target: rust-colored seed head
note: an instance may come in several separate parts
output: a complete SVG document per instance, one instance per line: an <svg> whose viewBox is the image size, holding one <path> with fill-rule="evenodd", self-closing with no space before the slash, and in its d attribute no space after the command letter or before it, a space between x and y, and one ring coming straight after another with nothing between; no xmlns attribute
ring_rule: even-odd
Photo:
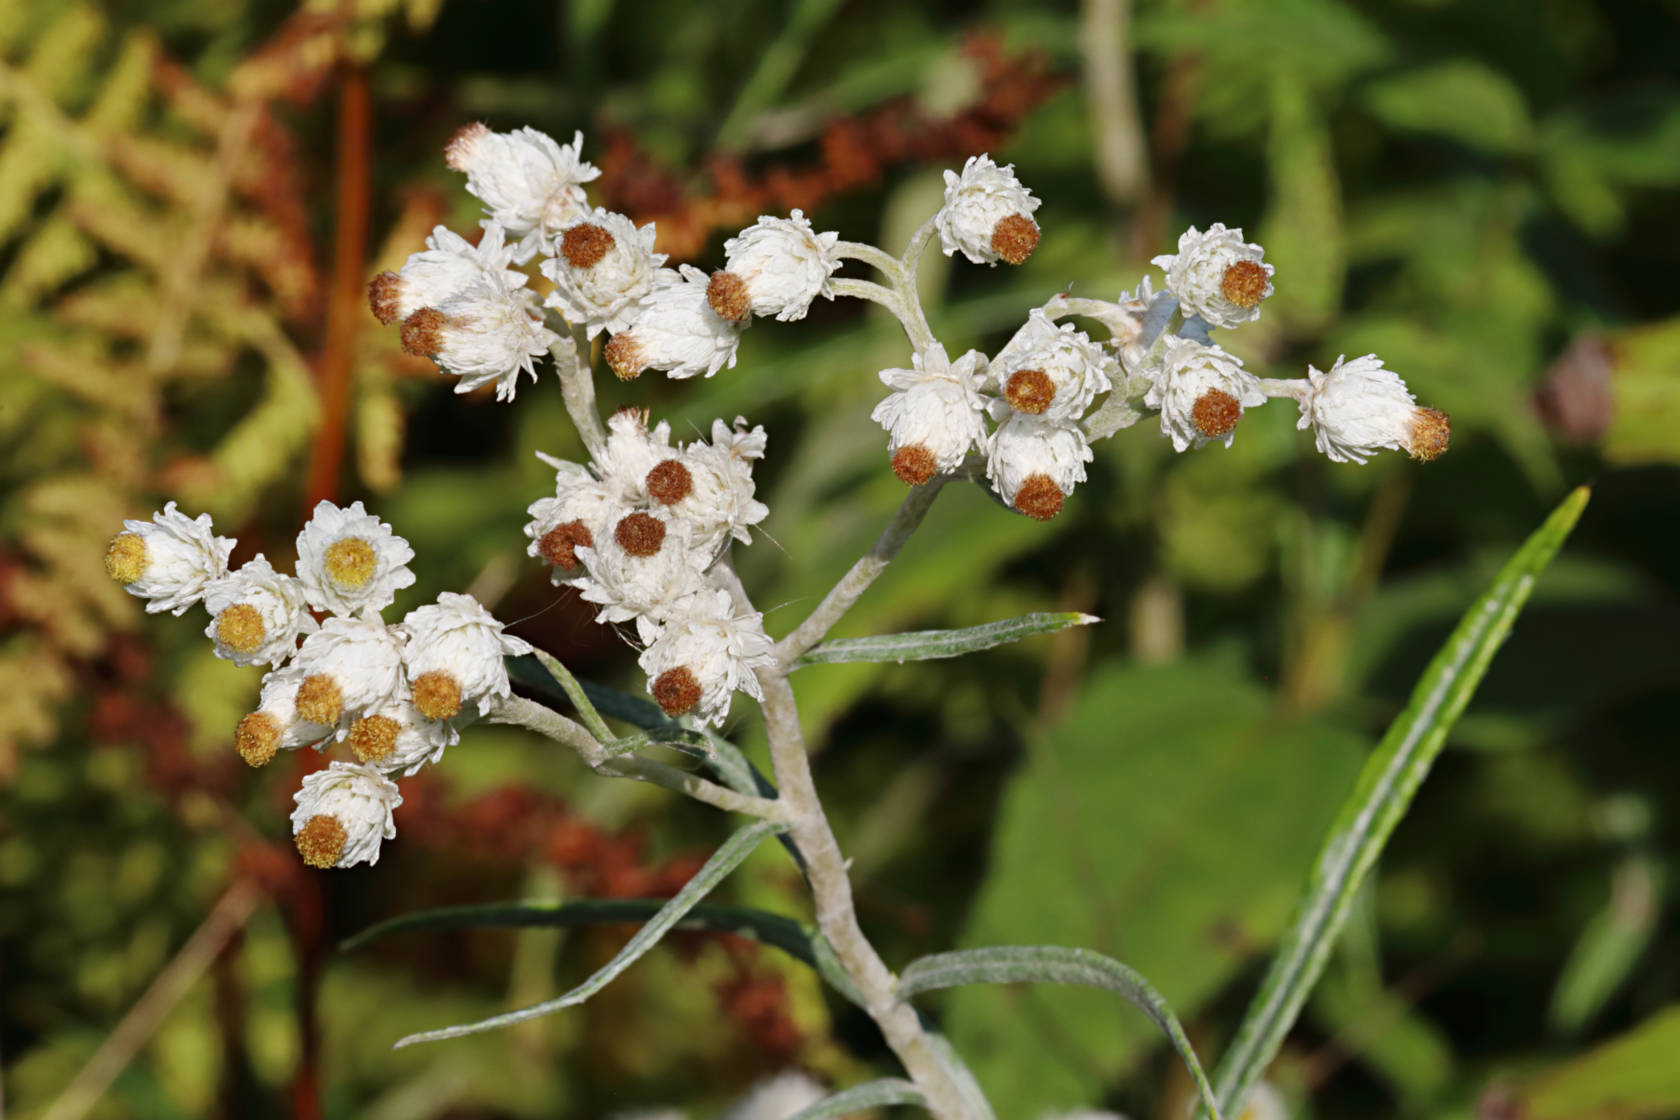
<svg viewBox="0 0 1680 1120"><path fill-rule="evenodd" d="M446 165L454 171L465 171L475 148L482 139L490 133L489 127L480 122L474 122L461 127L453 136L445 148Z"/></svg>
<svg viewBox="0 0 1680 1120"><path fill-rule="evenodd" d="M217 639L224 646L238 653L249 654L256 650L266 638L266 630L260 612L254 607L245 603L237 603L217 614L215 621Z"/></svg>
<svg viewBox="0 0 1680 1120"><path fill-rule="evenodd" d="M307 865L321 869L327 869L336 866L343 853L348 838L345 826L334 817L323 815L318 815L309 819L294 837L294 844Z"/></svg>
<svg viewBox="0 0 1680 1120"><path fill-rule="evenodd" d="M711 276L707 288L707 300L714 312L727 321L740 322L748 318L751 310L750 299L746 283L739 275L726 271L718 271Z"/></svg>
<svg viewBox="0 0 1680 1120"><path fill-rule="evenodd" d="M310 722L327 726L335 725L342 714L342 693L336 681L328 676L317 674L308 677L301 683L296 694L295 707L298 716Z"/></svg>
<svg viewBox="0 0 1680 1120"><path fill-rule="evenodd" d="M1036 520L1047 521L1056 516L1063 508L1064 496L1061 490L1049 476L1042 474L1035 474L1026 479L1016 493L1014 505L1018 511Z"/></svg>
<svg viewBox="0 0 1680 1120"><path fill-rule="evenodd" d="M556 527L543 535L538 544L539 553L551 565L566 570L575 570L583 564L574 550L579 547L594 547L591 533L581 520L574 520Z"/></svg>
<svg viewBox="0 0 1680 1120"><path fill-rule="evenodd" d="M615 529L615 539L628 555L639 557L650 557L659 553L666 535L666 524L646 513L637 512L628 515L619 521Z"/></svg>
<svg viewBox="0 0 1680 1120"><path fill-rule="evenodd" d="M281 731L278 721L271 715L260 711L247 714L240 721L236 728L234 739L236 750L246 763L254 768L263 766L273 759L278 751Z"/></svg>
<svg viewBox="0 0 1680 1120"><path fill-rule="evenodd" d="M1241 403L1231 394L1215 389L1205 393L1194 402L1191 412L1192 422L1201 434L1210 439L1221 438L1230 434L1243 415Z"/></svg>
<svg viewBox="0 0 1680 1120"><path fill-rule="evenodd" d="M676 459L666 459L649 471L645 481L650 495L656 500L666 505L672 505L680 501L692 492L693 483L691 474L683 463Z"/></svg>
<svg viewBox="0 0 1680 1120"><path fill-rule="evenodd" d="M638 377L646 367L640 353L640 348L633 335L628 332L622 332L612 336L603 349L604 358L615 375L622 381L631 381Z"/></svg>
<svg viewBox="0 0 1680 1120"><path fill-rule="evenodd" d="M359 537L345 537L336 541L326 549L323 558L323 567L328 577L340 588L354 590L365 586L375 573L378 565L377 553L369 542Z"/></svg>
<svg viewBox="0 0 1680 1120"><path fill-rule="evenodd" d="M380 323L387 325L394 323L399 318L400 294L403 283L402 279L396 272L384 271L379 274L370 282L368 290L368 300L371 311Z"/></svg>
<svg viewBox="0 0 1680 1120"><path fill-rule="evenodd" d="M912 444L900 448L892 455L891 466L896 476L908 485L915 486L927 483L937 471L937 463L933 454L923 444Z"/></svg>
<svg viewBox="0 0 1680 1120"><path fill-rule="evenodd" d="M1414 414L1409 434L1407 449L1410 456L1417 461L1428 461L1437 457L1448 449L1450 440L1450 418L1445 412L1429 408L1418 408Z"/></svg>
<svg viewBox="0 0 1680 1120"><path fill-rule="evenodd" d="M1257 306L1264 299L1270 276L1262 265L1254 261L1242 260L1233 263L1225 269L1221 279L1221 292L1229 302L1245 309Z"/></svg>
<svg viewBox="0 0 1680 1120"><path fill-rule="evenodd" d="M610 232L602 227L588 222L569 227L562 236L561 252L568 264L579 269L589 269L601 260L615 245L615 240Z"/></svg>
<svg viewBox="0 0 1680 1120"><path fill-rule="evenodd" d="M1055 387L1051 379L1044 371L1036 369L1023 369L1015 372L1008 379L1005 390L1006 399L1014 410L1035 415L1043 414L1054 400Z"/></svg>
<svg viewBox="0 0 1680 1120"><path fill-rule="evenodd" d="M346 737L349 747L359 761L364 763L377 762L389 756L395 749L400 726L394 719L381 715L373 715L354 721L349 728Z"/></svg>
<svg viewBox="0 0 1680 1120"><path fill-rule="evenodd" d="M991 239L991 248L1001 259L1013 265L1018 265L1024 262L1033 251L1040 238L1040 229L1032 219L1022 214L1013 214L1000 219L994 227Z"/></svg>
<svg viewBox="0 0 1680 1120"><path fill-rule="evenodd" d="M440 670L432 670L422 674L413 680L411 687L413 705L429 720L443 720L452 718L461 712L461 692L459 683L448 673Z"/></svg>
<svg viewBox="0 0 1680 1120"><path fill-rule="evenodd" d="M415 357L431 357L442 351L444 344L443 334L451 326L449 318L435 308L420 308L403 321L400 334L401 345L405 352Z"/></svg>
<svg viewBox="0 0 1680 1120"><path fill-rule="evenodd" d="M667 716L676 717L691 711L699 704L703 692L693 673L684 665L661 673L652 683L651 692L661 709Z"/></svg>
<svg viewBox="0 0 1680 1120"><path fill-rule="evenodd" d="M145 541L137 534L125 531L113 538L109 545L105 558L106 571L111 578L125 586L136 582L144 576L147 565Z"/></svg>

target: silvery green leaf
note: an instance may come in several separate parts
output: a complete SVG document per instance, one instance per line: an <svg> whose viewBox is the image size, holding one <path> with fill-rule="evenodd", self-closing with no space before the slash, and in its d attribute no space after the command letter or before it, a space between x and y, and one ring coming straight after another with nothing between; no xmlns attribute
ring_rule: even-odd
<svg viewBox="0 0 1680 1120"><path fill-rule="evenodd" d="M1038 612L1018 617L961 629L916 631L859 638L830 640L819 644L800 657L793 666L845 662L897 662L949 658L997 646L1031 636L1099 622L1098 617L1078 612Z"/></svg>
<svg viewBox="0 0 1680 1120"><path fill-rule="evenodd" d="M924 1104L925 1099L921 1091L911 1082L899 1079L883 1079L862 1084L830 1096L790 1116L787 1120L829 1120L850 1115L861 1110L901 1104L916 1105Z"/></svg>

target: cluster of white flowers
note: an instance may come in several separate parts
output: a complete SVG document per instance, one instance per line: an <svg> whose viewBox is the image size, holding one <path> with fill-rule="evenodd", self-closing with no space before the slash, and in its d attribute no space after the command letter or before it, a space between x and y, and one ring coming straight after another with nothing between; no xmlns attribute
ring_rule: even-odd
<svg viewBox="0 0 1680 1120"><path fill-rule="evenodd" d="M710 439L673 446L668 422L649 428L646 414L627 410L610 417L605 447L588 466L542 456L556 471L556 493L529 506L528 554L550 565L553 583L575 587L605 623L633 623L644 649L638 662L647 675L649 691L669 716L692 714L702 721L720 725L737 690L761 696L754 669L770 664L772 646L757 612L737 608L730 594L706 578L733 540L750 543L750 530L769 510L754 497L753 462L763 456L767 440L762 428L714 421Z"/></svg>
<svg viewBox="0 0 1680 1120"><path fill-rule="evenodd" d="M278 573L261 553L231 572L227 563L235 541L214 535L209 515L190 520L170 503L149 522L130 520L107 548L107 572L132 594L147 599L147 610L180 613L202 600L211 618L205 632L218 656L242 666L266 664L258 705L235 728L235 747L248 764L262 767L283 750L344 743L357 762L337 761L305 778L292 817L295 842L306 861L319 868L377 862L381 841L394 835L392 812L403 800L388 774L414 774L459 740L459 727L512 694L503 659L531 651L469 595L446 593L390 626L380 616L399 590L413 584L410 544L357 502L344 509L322 500L296 539L297 575Z"/></svg>

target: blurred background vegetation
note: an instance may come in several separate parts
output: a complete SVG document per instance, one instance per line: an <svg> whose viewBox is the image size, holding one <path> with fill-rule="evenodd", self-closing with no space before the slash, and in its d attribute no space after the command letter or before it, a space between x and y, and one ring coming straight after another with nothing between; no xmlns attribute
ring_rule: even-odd
<svg viewBox="0 0 1680 1120"><path fill-rule="evenodd" d="M1680 944L1672 886L1680 860L1680 532L1680 104L1673 0L1159 0L721 3L199 0L11 0L0 6L0 1045L7 1115L29 1117L594 1117L674 1103L703 1118L763 1074L795 1066L838 1086L891 1063L869 1024L789 960L734 939L680 934L587 1005L507 1032L392 1053L395 1037L546 998L610 956L627 931L411 934L347 956L336 942L375 921L424 906L509 899L668 896L727 830L720 816L651 788L599 781L551 746L508 728L476 727L441 767L404 783L398 837L375 869L305 874L284 824L303 758L250 772L228 743L259 677L214 660L194 618L148 617L100 571L105 540L170 497L279 562L314 500L363 498L416 545L418 581L397 608L467 588L585 677L635 688L633 652L523 557L523 508L551 485L532 450L580 454L552 384L462 398L367 315L362 290L441 221L467 231L478 211L439 153L462 122L585 133L597 201L659 224L665 251L708 268L753 215L803 206L822 227L895 247L938 202L939 169L989 149L1043 198L1041 247L1020 270L927 267L933 325L952 346L995 348L1032 307L1057 291L1113 298L1188 224L1240 224L1277 265L1277 295L1231 347L1272 376L1374 350L1454 422L1453 451L1438 462L1335 466L1317 456L1285 403L1252 414L1232 449L1176 457L1147 424L1100 447L1090 480L1048 526L1006 515L971 488L952 491L842 632L971 624L1039 608L1090 610L1106 623L951 663L815 666L797 678L820 783L853 866L864 922L894 965L944 947L1001 942L1087 944L1135 965L1168 996L1211 1065L1223 1049L1357 767L1457 614L1569 485L1593 481L1596 495L1400 830L1272 1078L1300 1117L1654 1118L1680 1115ZM715 381L602 383L607 405L648 405L684 434L741 412L772 432L759 486L773 513L740 565L775 633L787 630L877 531L900 494L868 410L905 347L893 324L855 306L819 306L805 324L760 323ZM1008 1120L1099 1102L1141 1118L1183 1116L1188 1087L1144 1019L1101 993L970 988L932 1006ZM797 875L771 844L719 896L803 916ZM762 761L760 730L745 704L727 731Z"/></svg>

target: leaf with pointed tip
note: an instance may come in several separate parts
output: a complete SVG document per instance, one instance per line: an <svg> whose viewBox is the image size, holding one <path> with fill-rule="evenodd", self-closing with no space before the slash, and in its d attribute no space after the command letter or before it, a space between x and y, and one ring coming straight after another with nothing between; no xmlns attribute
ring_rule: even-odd
<svg viewBox="0 0 1680 1120"><path fill-rule="evenodd" d="M797 659L793 666L847 662L898 662L955 657L1037 635L1102 621L1095 616L1077 612L1037 612L1017 617L960 629L916 631L849 639L839 639L820 643Z"/></svg>
<svg viewBox="0 0 1680 1120"><path fill-rule="evenodd" d="M900 1079L882 1079L858 1085L830 1096L792 1115L788 1120L829 1120L850 1115L861 1110L896 1105L921 1105L925 1103L924 1095L913 1083Z"/></svg>

